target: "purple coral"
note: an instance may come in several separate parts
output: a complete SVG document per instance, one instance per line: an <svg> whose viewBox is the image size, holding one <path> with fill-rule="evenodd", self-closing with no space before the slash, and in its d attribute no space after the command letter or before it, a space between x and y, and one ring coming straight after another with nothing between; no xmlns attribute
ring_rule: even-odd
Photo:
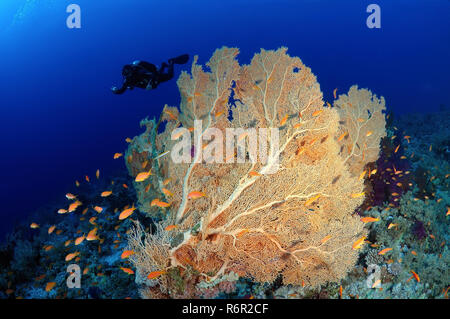
<svg viewBox="0 0 450 319"><path fill-rule="evenodd" d="M401 139L397 136L395 139L385 138L382 141L382 149L379 158L376 163L377 173L370 177L370 183L372 190L370 197L370 206L381 206L386 202L395 207L399 206L399 199L410 187L411 178L409 174L410 164L403 154L403 148L401 145Z"/></svg>
<svg viewBox="0 0 450 319"><path fill-rule="evenodd" d="M427 234L424 223L418 220L417 219L412 227L412 232L415 237L419 240L420 240L424 239L427 235Z"/></svg>

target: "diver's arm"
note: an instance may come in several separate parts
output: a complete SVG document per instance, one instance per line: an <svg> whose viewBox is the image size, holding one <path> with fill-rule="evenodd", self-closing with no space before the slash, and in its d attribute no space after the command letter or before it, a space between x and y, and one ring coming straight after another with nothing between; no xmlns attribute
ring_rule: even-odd
<svg viewBox="0 0 450 319"><path fill-rule="evenodd" d="M128 86L128 85L127 81L124 81L122 86L121 88L113 87L111 89L114 94L123 94L126 90Z"/></svg>
<svg viewBox="0 0 450 319"><path fill-rule="evenodd" d="M173 63L171 63L167 64L163 62L158 72L159 78L159 82L164 82L169 80L173 78L174 74L174 67Z"/></svg>

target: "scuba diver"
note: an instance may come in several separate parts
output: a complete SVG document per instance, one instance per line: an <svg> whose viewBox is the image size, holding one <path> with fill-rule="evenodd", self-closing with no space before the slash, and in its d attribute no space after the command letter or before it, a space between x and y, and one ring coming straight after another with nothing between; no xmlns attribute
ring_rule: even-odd
<svg viewBox="0 0 450 319"><path fill-rule="evenodd" d="M174 74L174 64L185 64L189 59L188 53L168 60L168 64L163 62L158 70L155 65L144 61L135 61L131 64L125 65L122 70L122 73L124 80L121 88L113 87L111 89L113 93L118 94L124 93L128 89L132 90L135 86L136 87L148 90L154 89L162 82L172 79Z"/></svg>

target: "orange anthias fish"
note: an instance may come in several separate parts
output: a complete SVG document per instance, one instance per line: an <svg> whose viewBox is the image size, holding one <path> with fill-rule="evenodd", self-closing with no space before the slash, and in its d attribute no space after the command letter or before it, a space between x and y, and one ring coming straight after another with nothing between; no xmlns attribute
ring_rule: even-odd
<svg viewBox="0 0 450 319"><path fill-rule="evenodd" d="M359 179L359 180L363 179L366 173L366 171L364 171L360 174Z"/></svg>
<svg viewBox="0 0 450 319"><path fill-rule="evenodd" d="M103 210L103 208L98 206L95 206L94 209L97 213L101 213Z"/></svg>
<svg viewBox="0 0 450 319"><path fill-rule="evenodd" d="M176 116L170 111L169 110L165 110L164 113L168 114L171 119L173 120L177 120ZM199 96L202 94L198 93L194 93L194 96Z"/></svg>
<svg viewBox="0 0 450 319"><path fill-rule="evenodd" d="M333 91L333 96L335 100L337 96L336 97L337 89L336 87Z"/></svg>
<svg viewBox="0 0 450 319"><path fill-rule="evenodd" d="M420 282L420 278L417 273L412 270L410 271L417 282Z"/></svg>
<svg viewBox="0 0 450 319"><path fill-rule="evenodd" d="M370 177L371 176L377 173L377 169L373 169L375 170L370 171L368 176Z"/></svg>
<svg viewBox="0 0 450 319"><path fill-rule="evenodd" d="M146 180L151 174L151 169L147 172L142 172L137 175L135 179L136 182L141 182Z"/></svg>
<svg viewBox="0 0 450 319"><path fill-rule="evenodd" d="M56 212L59 214L64 214L68 212L68 210L64 209L60 209Z"/></svg>
<svg viewBox="0 0 450 319"><path fill-rule="evenodd" d="M123 210L119 216L119 220L122 220L127 218L133 213L136 208L134 207L134 203L133 206L130 208Z"/></svg>
<svg viewBox="0 0 450 319"><path fill-rule="evenodd" d="M287 113L281 120L280 122L280 126L283 126L286 122L288 118L288 117Z"/></svg>
<svg viewBox="0 0 450 319"><path fill-rule="evenodd" d="M49 234L50 234L55 230L56 226L54 225L50 227L49 226L48 233Z"/></svg>
<svg viewBox="0 0 450 319"><path fill-rule="evenodd" d="M134 271L132 269L128 268L120 267L121 270L130 275L134 274Z"/></svg>
<svg viewBox="0 0 450 319"><path fill-rule="evenodd" d="M30 228L35 229L39 228L40 226L36 223L32 222L34 223L31 223Z"/></svg>
<svg viewBox="0 0 450 319"><path fill-rule="evenodd" d="M364 241L366 238L367 237L363 236L353 243L352 248L354 250L360 249L362 246L364 242Z"/></svg>
<svg viewBox="0 0 450 319"><path fill-rule="evenodd" d="M156 200L158 201L154 204L157 206L163 208L169 207L170 205L170 203L164 202L160 200Z"/></svg>
<svg viewBox="0 0 450 319"><path fill-rule="evenodd" d="M170 225L166 227L165 228L166 231L170 231L178 227L178 226L173 224L171 225Z"/></svg>
<svg viewBox="0 0 450 319"><path fill-rule="evenodd" d="M167 189L166 188L162 188L162 192L167 196L173 196L173 193Z"/></svg>
<svg viewBox="0 0 450 319"><path fill-rule="evenodd" d="M324 111L322 110L316 110L316 111L312 113L313 118L314 117L317 117L319 115Z"/></svg>
<svg viewBox="0 0 450 319"><path fill-rule="evenodd" d="M42 248L46 251L49 251L55 247L51 245L47 245L49 246L45 246Z"/></svg>
<svg viewBox="0 0 450 319"><path fill-rule="evenodd" d="M100 173L99 169L97 169L96 174L96 178L99 179Z"/></svg>
<svg viewBox="0 0 450 319"><path fill-rule="evenodd" d="M105 191L101 193L101 197L107 197L111 195L112 193L112 191Z"/></svg>
<svg viewBox="0 0 450 319"><path fill-rule="evenodd" d="M397 224L391 223L388 225L388 229L390 229L394 227L397 227L399 225Z"/></svg>
<svg viewBox="0 0 450 319"><path fill-rule="evenodd" d="M150 273L147 277L147 279L151 280L156 278L166 273L165 271L154 271Z"/></svg>
<svg viewBox="0 0 450 319"><path fill-rule="evenodd" d="M304 205L307 206L314 202L316 200L322 195L320 194L317 195L307 200Z"/></svg>
<svg viewBox="0 0 450 319"><path fill-rule="evenodd" d="M134 254L135 252L131 250L125 250L121 255L121 259L125 259Z"/></svg>
<svg viewBox="0 0 450 319"><path fill-rule="evenodd" d="M360 219L363 223L375 222L381 220L378 218L368 217L364 217Z"/></svg>
<svg viewBox="0 0 450 319"><path fill-rule="evenodd" d="M97 232L97 228L95 228L91 230L88 234L86 238L86 240L90 241L97 240L99 239L96 233Z"/></svg>
<svg viewBox="0 0 450 319"><path fill-rule="evenodd" d="M80 236L82 237L78 237L75 241L75 245L78 245L82 243L86 237L87 236Z"/></svg>
<svg viewBox="0 0 450 319"><path fill-rule="evenodd" d="M387 252L392 250L392 248L386 248L382 250L377 254L379 255L383 255Z"/></svg>
<svg viewBox="0 0 450 319"><path fill-rule="evenodd" d="M56 283L57 282L48 282L46 286L45 291L48 292L50 291L55 287Z"/></svg>
<svg viewBox="0 0 450 319"><path fill-rule="evenodd" d="M224 115L224 111L222 110L223 111L219 111L215 113L215 117L217 118L221 116L223 113Z"/></svg>
<svg viewBox="0 0 450 319"><path fill-rule="evenodd" d="M261 176L261 174L255 171L251 171L250 170L249 175L253 177L260 176Z"/></svg>
<svg viewBox="0 0 450 319"><path fill-rule="evenodd" d="M90 182L90 180L87 174L85 177L85 178L87 182Z"/></svg>
<svg viewBox="0 0 450 319"><path fill-rule="evenodd" d="M372 288L375 288L380 286L381 282L381 280L379 279L377 280L373 283Z"/></svg>
<svg viewBox="0 0 450 319"><path fill-rule="evenodd" d="M66 196L67 199L72 200L76 199L76 195L70 194L72 193L67 193Z"/></svg>
<svg viewBox="0 0 450 319"><path fill-rule="evenodd" d="M82 206L82 203L81 202L77 200L78 201L73 202L69 207L68 212L72 212L76 210L81 204Z"/></svg>
<svg viewBox="0 0 450 319"><path fill-rule="evenodd" d="M238 233L236 234L236 238L238 238L242 236L250 231L249 229L244 229L242 230Z"/></svg>
<svg viewBox="0 0 450 319"><path fill-rule="evenodd" d="M115 159L117 159L121 157L122 156L124 155L121 153L115 153L113 157Z"/></svg>
<svg viewBox="0 0 450 319"><path fill-rule="evenodd" d="M66 256L65 259L66 262L71 260L75 258L75 257L79 255L79 252L73 252L75 253L71 253Z"/></svg>
<svg viewBox="0 0 450 319"><path fill-rule="evenodd" d="M198 198L206 196L207 195L203 192L197 191L193 191L188 194L188 199L198 199Z"/></svg>
<svg viewBox="0 0 450 319"><path fill-rule="evenodd" d="M321 241L321 244L323 244L327 242L327 241L331 239L332 236L330 235L325 236Z"/></svg>
<svg viewBox="0 0 450 319"><path fill-rule="evenodd" d="M150 206L156 206L156 205L160 200L157 198L156 198L152 200Z"/></svg>
<svg viewBox="0 0 450 319"><path fill-rule="evenodd" d="M348 132L344 132L346 133L341 134L338 139L338 143L339 142L345 138L348 134Z"/></svg>

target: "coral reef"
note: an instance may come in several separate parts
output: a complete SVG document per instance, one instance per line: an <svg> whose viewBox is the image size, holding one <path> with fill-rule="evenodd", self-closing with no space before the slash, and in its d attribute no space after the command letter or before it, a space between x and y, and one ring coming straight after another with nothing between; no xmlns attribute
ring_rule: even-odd
<svg viewBox="0 0 450 319"><path fill-rule="evenodd" d="M124 157L129 176L89 179L69 189L65 199L37 210L11 233L0 247L0 298L250 298L320 299L325 298L447 298L450 285L449 261L450 171L449 156L450 134L448 110L428 114L388 115L385 129L384 99L355 86L325 106L316 78L300 59L287 56L285 48L257 53L249 65L240 66L236 60L238 49L224 47L216 51L206 66L198 65L195 57L190 74L183 72L178 81L181 94L181 107L166 106L158 119L143 119L144 133L133 138ZM67 266L72 263L79 265L82 271L81 288L67 288ZM220 139L231 129L243 129L234 132L234 143L228 153L228 141ZM252 140L253 133L269 127L262 141ZM255 156L253 145L268 151L267 157ZM95 229L95 238L74 243ZM77 202L81 203L72 211L57 212ZM360 249L351 249L355 242L362 238ZM278 139L273 137L270 128L278 130ZM70 253L75 253L72 260L64 260ZM126 210L132 215L122 216Z"/></svg>
<svg viewBox="0 0 450 319"><path fill-rule="evenodd" d="M356 266L342 282L344 298L446 298L450 284L450 273L448 267L450 259L448 246L449 238L448 232L449 226L450 189L449 184L449 163L439 145L445 145L449 138L448 111L444 110L437 113L404 115L393 120L391 126L393 130L387 134L402 142L400 149L409 162L406 167L410 172L411 177L406 192L398 192L396 205L388 198L363 213L367 216L377 217L378 221L368 224L370 245L364 248L361 252L365 262L359 262ZM366 282L368 277L367 268L371 263L380 266L381 284L376 288L368 287ZM384 248L393 248L383 255L378 255ZM397 170L406 173L405 169L396 166ZM399 141L394 144L399 146Z"/></svg>
<svg viewBox="0 0 450 319"><path fill-rule="evenodd" d="M236 60L238 49L224 47L215 51L204 71L195 56L190 75L184 71L177 82L181 93L180 109L166 105L159 120L145 120L146 131L131 141L125 160L132 178L151 169L151 177L135 183L140 210L162 218L164 225L171 225L170 231L161 226L151 237L164 238L164 231L172 238L170 248L167 242L156 250L152 239L139 242L134 236L129 242L130 248L137 251L133 261L139 273L148 274L154 271L177 268L184 272L190 268L198 275L197 281L212 281L231 272L258 282L272 282L281 275L283 284L303 284L314 286L343 278L356 262L358 254L351 245L365 234L364 225L352 212L364 201L364 180L361 174L367 164L377 160L380 147L380 139L385 136L384 99L379 99L368 90L351 87L348 94L341 94L332 107L325 107L317 79L300 59L286 54L286 48L256 53L249 65L240 66ZM251 140L252 132L262 128L277 128L278 138L263 136L260 148L269 150L266 158L258 158L251 147L258 141ZM238 146L235 152L217 131L210 132L209 128L217 128L224 136L228 129L242 129L236 134ZM188 152L181 157L186 160L177 162L173 159L180 153L177 138L189 140L194 130L193 142L186 143ZM161 291L168 291L171 280L168 272L156 279ZM168 256L167 260L161 261L149 256Z"/></svg>
<svg viewBox="0 0 450 319"><path fill-rule="evenodd" d="M131 185L131 181L125 176L106 181L105 180L91 181L71 190L82 203L81 207L70 213L58 214L57 210L68 205L68 200L56 203L54 207L49 206L40 209L14 231L0 248L1 265L0 274L0 298L54 299L67 298L114 298L137 297L137 288L134 277L124 272L120 267L130 267L128 260L121 259L121 254L127 245L125 238L132 220L118 221L118 210L135 201L133 188L124 188L125 183ZM70 288L65 284L69 274L66 267L70 264L77 264L82 272L80 288ZM98 229L97 234L98 238L92 241L84 240L76 246L75 239L85 235L94 228ZM133 217L143 223L148 223L145 217L136 212ZM106 189L113 191L110 197L101 197L100 193ZM75 252L79 254L73 260L65 261L67 255ZM30 221L36 222L40 228L30 229ZM47 291L46 287L48 283L54 283L54 287ZM93 207L103 207L100 213ZM54 226L53 231L48 231Z"/></svg>

